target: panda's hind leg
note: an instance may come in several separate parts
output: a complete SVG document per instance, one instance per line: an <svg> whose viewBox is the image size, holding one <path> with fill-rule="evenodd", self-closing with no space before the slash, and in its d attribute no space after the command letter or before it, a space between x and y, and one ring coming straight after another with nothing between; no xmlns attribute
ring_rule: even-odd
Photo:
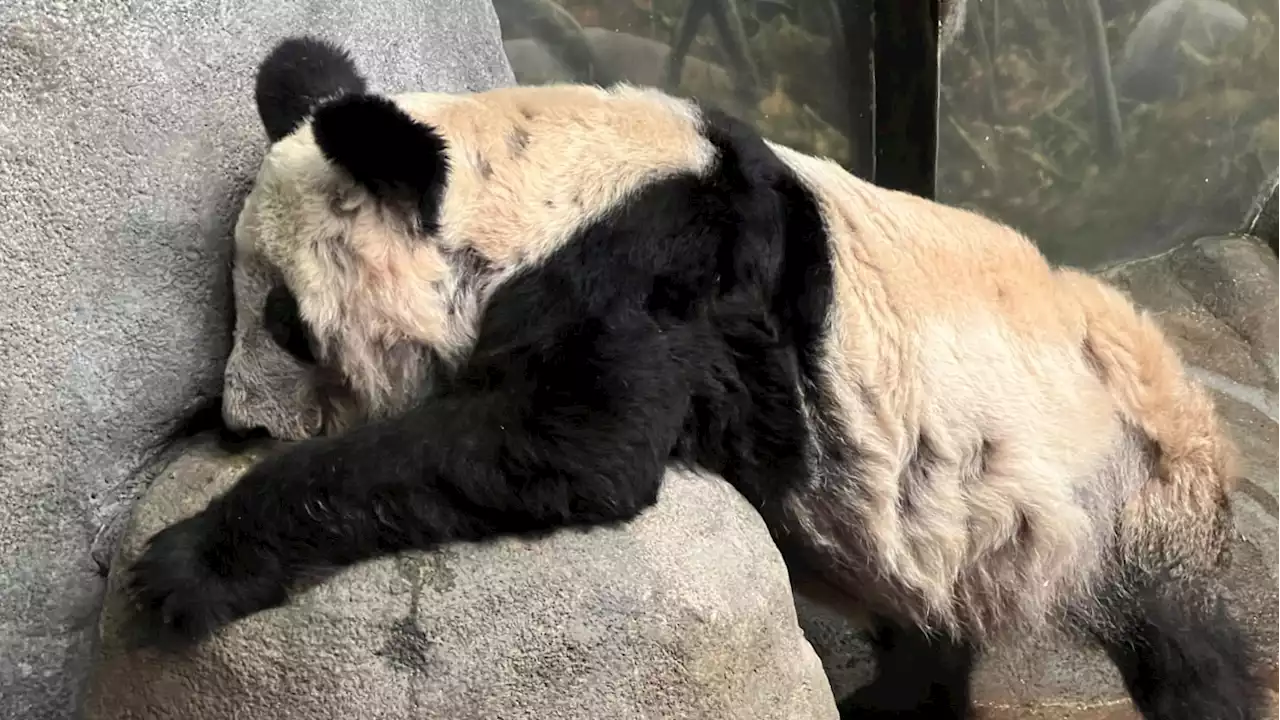
<svg viewBox="0 0 1280 720"><path fill-rule="evenodd" d="M916 627L879 616L873 619L869 636L875 653L876 675L872 681L851 694L839 703L840 720L875 720L879 718L958 720L969 717L971 677L978 653L971 644L940 634L927 634Z"/></svg>
<svg viewBox="0 0 1280 720"><path fill-rule="evenodd" d="M1096 615L1089 629L1115 664L1136 707L1147 720L1260 720L1263 716L1262 682L1256 674L1255 652L1239 621L1231 613L1209 579L1190 578L1171 572L1151 573L1130 570L1099 599L1102 612Z"/></svg>

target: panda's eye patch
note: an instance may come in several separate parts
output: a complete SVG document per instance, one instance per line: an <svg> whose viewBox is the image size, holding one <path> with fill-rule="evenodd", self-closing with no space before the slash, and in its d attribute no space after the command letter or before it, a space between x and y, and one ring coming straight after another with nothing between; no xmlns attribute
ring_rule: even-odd
<svg viewBox="0 0 1280 720"><path fill-rule="evenodd" d="M314 363L315 359L311 349L311 340L309 331L301 320L297 303L292 293L283 285L276 285L268 294L265 300L263 310L263 326L276 344L297 359L308 364Z"/></svg>

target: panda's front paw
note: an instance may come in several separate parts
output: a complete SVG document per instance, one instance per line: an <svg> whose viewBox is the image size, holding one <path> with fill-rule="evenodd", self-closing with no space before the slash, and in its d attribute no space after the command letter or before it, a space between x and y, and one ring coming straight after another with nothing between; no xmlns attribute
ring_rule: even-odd
<svg viewBox="0 0 1280 720"><path fill-rule="evenodd" d="M254 564L247 566L243 542L240 551L211 511L207 510L166 528L151 538L144 553L131 567L128 590L134 602L134 640L138 645L178 649L197 643L226 625L251 614L282 604L287 597L284 579L275 564L258 549L249 548Z"/></svg>

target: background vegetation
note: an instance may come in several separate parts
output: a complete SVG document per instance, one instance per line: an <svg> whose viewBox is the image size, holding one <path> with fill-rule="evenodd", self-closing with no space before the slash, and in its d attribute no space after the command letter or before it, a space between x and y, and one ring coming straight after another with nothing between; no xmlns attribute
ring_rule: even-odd
<svg viewBox="0 0 1280 720"><path fill-rule="evenodd" d="M1177 86L1168 97L1145 103L1120 97L1122 155L1112 157L1098 146L1094 102L1080 34L1067 11L1080 3L1069 0L1002 0L1000 17L992 19L988 2L979 8L994 62L983 61L981 36L971 28L944 57L941 74L938 199L980 210L1029 232L1052 257L1084 265L1158 251L1190 236L1235 228L1267 174L1276 169L1278 149L1277 4L1274 0L1232 0L1228 2L1249 20L1247 26L1212 55L1201 55L1182 42ZM1103 5L1107 12L1106 35L1113 67L1120 64L1122 49L1150 4L1142 0L1117 0Z"/></svg>
<svg viewBox="0 0 1280 720"><path fill-rule="evenodd" d="M974 209L1012 224L1033 236L1053 258L1082 266L1157 252L1187 237L1235 228L1263 180L1277 167L1278 140L1277 7L1275 0L1226 0L1248 23L1208 53L1179 38L1146 61L1147 70L1173 82L1157 97L1119 97L1119 153L1110 150L1100 130L1083 23L1093 0L969 0L965 27L942 56L937 193L941 201ZM845 135L841 37L833 35L832 7L851 8L841 0L749 0L738 4L761 86L758 101L748 103L735 96L728 58L710 19L704 19L689 54L715 72L686 67L678 91L722 104L750 119L772 138L800 149L848 163L857 151ZM582 27L601 27L670 43L689 0L563 0L560 4ZM1098 0L1113 75L1125 64L1124 49L1155 0ZM893 68L880 68L877 82L893 81Z"/></svg>

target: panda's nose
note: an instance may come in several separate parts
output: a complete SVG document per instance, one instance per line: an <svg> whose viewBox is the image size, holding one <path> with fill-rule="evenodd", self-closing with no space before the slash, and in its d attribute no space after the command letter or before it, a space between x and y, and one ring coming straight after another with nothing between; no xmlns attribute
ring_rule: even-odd
<svg viewBox="0 0 1280 720"><path fill-rule="evenodd" d="M261 398L253 391L251 386L241 382L235 377L227 377L224 386L223 403L221 409L222 424L220 436L224 441L241 442L271 436L270 429L264 419L270 415L263 407Z"/></svg>
<svg viewBox="0 0 1280 720"><path fill-rule="evenodd" d="M247 424L240 421L234 413L227 412L224 404L222 416L223 421L218 434L218 443L226 450L232 450L251 442L267 440L271 438L271 432L265 426L258 424Z"/></svg>
<svg viewBox="0 0 1280 720"><path fill-rule="evenodd" d="M234 426L230 423L224 422L220 432L221 437L230 441L243 441L259 439L265 439L270 437L270 431L265 427L260 425L256 425L248 427L244 426Z"/></svg>

